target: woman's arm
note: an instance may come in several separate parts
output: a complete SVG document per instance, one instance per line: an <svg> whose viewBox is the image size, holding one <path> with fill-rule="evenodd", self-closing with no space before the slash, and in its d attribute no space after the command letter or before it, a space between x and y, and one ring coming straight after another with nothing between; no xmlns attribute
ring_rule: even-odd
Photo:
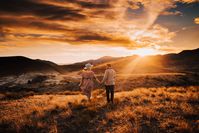
<svg viewBox="0 0 199 133"><path fill-rule="evenodd" d="M83 76L80 81L79 87L80 86L81 86L83 82Z"/></svg>
<svg viewBox="0 0 199 133"><path fill-rule="evenodd" d="M94 73L94 78L99 84L100 82L96 75Z"/></svg>

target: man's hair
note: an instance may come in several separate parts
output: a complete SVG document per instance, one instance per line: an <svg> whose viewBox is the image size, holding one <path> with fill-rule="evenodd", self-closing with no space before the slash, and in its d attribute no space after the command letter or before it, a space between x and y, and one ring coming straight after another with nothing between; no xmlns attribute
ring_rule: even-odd
<svg viewBox="0 0 199 133"><path fill-rule="evenodd" d="M107 64L108 67L111 67L111 64Z"/></svg>

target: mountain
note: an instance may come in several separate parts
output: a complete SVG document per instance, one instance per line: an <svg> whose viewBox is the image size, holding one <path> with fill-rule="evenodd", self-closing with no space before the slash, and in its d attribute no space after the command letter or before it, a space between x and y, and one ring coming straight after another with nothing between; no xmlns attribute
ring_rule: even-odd
<svg viewBox="0 0 199 133"><path fill-rule="evenodd" d="M60 73L64 71L58 66L58 65L54 63L49 61L39 60L38 59L36 60L31 59L21 56L13 56L11 57L0 57L0 76L13 75L19 75L25 73L33 72L46 73L48 72L53 73Z"/></svg>
<svg viewBox="0 0 199 133"><path fill-rule="evenodd" d="M86 63L90 63L94 65L98 65L109 61L119 59L117 58L108 56L102 57L98 59L94 60L89 60L82 62L69 65L58 65L52 62L38 59L34 60L26 57L20 56L12 56L10 57L0 57L0 76L14 75L18 75L26 73L61 73L63 74L67 72L76 71L82 69Z"/></svg>
<svg viewBox="0 0 199 133"><path fill-rule="evenodd" d="M198 73L199 69L199 47L198 49L192 50L185 50L177 54L170 54L164 55L164 61L165 63L166 61L165 66L170 67L176 67L179 69L177 70L186 71L197 71Z"/></svg>
<svg viewBox="0 0 199 133"><path fill-rule="evenodd" d="M199 55L199 47L198 49L190 50L185 50L181 52L178 54L179 56L190 57L196 57L196 59Z"/></svg>
<svg viewBox="0 0 199 133"><path fill-rule="evenodd" d="M156 73L175 72L199 72L199 49L194 49L196 50L185 50L177 54L156 55L152 56L141 57L137 56L131 56L127 57L117 60L110 62L116 71L120 73ZM99 73L105 70L106 66L106 64L103 64L99 65L94 68L95 72Z"/></svg>
<svg viewBox="0 0 199 133"><path fill-rule="evenodd" d="M85 61L72 64L67 65L63 65L61 66L62 68L63 69L70 72L72 71L76 71L80 70L84 68L85 64L90 63L94 65L95 66L97 66L101 64L106 63L113 61L118 60L124 57L117 57L105 56L100 58L93 60L95 59Z"/></svg>
<svg viewBox="0 0 199 133"><path fill-rule="evenodd" d="M63 74L67 72L70 72L82 70L82 69L86 63L90 63L94 65L94 68L93 68L96 73L100 73L104 72L107 63L112 64L113 68L119 73L123 73L127 74L134 73L151 73L184 72L199 72L199 47L198 49L192 50L185 50L177 54L156 55L152 56L140 57L136 55L124 57L113 57L107 56L94 60L89 60L82 62L66 65L58 65L54 63L49 61L39 60L37 59L35 60L20 56L6 57L0 57L0 76L13 75L19 75L25 73L39 72L40 73L61 73Z"/></svg>

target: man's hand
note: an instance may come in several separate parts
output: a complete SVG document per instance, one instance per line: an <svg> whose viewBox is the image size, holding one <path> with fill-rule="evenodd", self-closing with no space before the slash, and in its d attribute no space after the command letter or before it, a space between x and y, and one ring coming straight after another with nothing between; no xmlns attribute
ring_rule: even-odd
<svg viewBox="0 0 199 133"><path fill-rule="evenodd" d="M102 80L100 83L101 84L103 84Z"/></svg>

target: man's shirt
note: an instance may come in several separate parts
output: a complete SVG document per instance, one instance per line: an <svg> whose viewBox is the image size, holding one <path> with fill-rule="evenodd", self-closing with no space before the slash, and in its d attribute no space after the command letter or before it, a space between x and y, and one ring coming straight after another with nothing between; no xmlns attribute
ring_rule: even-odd
<svg viewBox="0 0 199 133"><path fill-rule="evenodd" d="M109 68L105 70L105 72L102 82L106 83L104 84L107 85L115 85L115 80L116 72L113 70L115 69Z"/></svg>

